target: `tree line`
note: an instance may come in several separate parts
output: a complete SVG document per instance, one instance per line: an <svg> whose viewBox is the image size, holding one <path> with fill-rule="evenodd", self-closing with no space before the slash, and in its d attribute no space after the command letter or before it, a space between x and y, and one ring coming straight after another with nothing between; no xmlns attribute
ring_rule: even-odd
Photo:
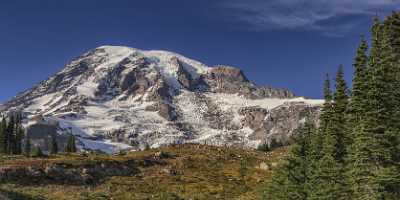
<svg viewBox="0 0 400 200"><path fill-rule="evenodd" d="M329 76L324 82L324 94L325 102L322 108L318 127L307 121L296 136L296 142L291 148L280 168L274 174L272 180L268 185L265 194L265 199L273 200L400 200L400 41L400 13L394 13L381 22L375 17L372 30L371 48L366 40L362 38L355 57L352 91L348 89L343 76L343 67L339 68L335 78L335 90L331 90Z"/></svg>
<svg viewBox="0 0 400 200"><path fill-rule="evenodd" d="M14 112L2 117L0 124L0 154L15 155L21 155L23 154L27 156L40 156L44 155L41 148L38 146L32 146L30 136L26 132L22 124L22 114L19 112ZM68 137L67 142L64 149L64 152L77 152L76 141L75 137L71 132ZM58 143L55 135L54 134L50 136L50 140L47 145L49 150L48 153L51 154L58 154L59 152Z"/></svg>

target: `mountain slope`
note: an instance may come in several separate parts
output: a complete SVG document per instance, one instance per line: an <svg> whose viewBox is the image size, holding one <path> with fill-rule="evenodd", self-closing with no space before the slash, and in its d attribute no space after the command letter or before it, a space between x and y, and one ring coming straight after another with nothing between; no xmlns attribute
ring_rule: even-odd
<svg viewBox="0 0 400 200"><path fill-rule="evenodd" d="M65 140L66 134L71 133L77 135L80 149L96 149L110 153L123 149L142 149L148 145L155 147L173 143L206 143L216 145L230 145L248 147L254 147L263 142L269 142L274 138L282 142L286 142L295 129L309 116L316 121L321 101L295 97L290 91L256 86L249 81L240 69L227 66L209 67L199 62L174 53L163 51L145 51L127 47L111 46L103 46L92 50L73 60L60 72L27 91L17 96L3 105L3 110L22 110L26 118L25 124L36 143L44 146L49 135L57 133L61 145Z"/></svg>

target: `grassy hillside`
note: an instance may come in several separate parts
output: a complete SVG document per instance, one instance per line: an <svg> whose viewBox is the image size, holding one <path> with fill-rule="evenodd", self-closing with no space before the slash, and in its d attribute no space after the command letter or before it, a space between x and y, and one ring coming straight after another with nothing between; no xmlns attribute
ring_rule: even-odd
<svg viewBox="0 0 400 200"><path fill-rule="evenodd" d="M29 178L21 177L16 180L7 180L0 183L0 194L8 196L12 199L102 199L127 200L136 199L140 200L151 199L202 199L206 200L219 199L260 199L264 185L270 179L271 173L270 169L276 165L286 150L280 149L267 153L237 149L220 148L200 145L181 145L183 146L168 147L139 152L134 152L123 155L110 156L104 155L61 155L38 159L18 157L3 157L0 163L0 170L4 170L24 168L44 168L55 164L76 168L104 165L112 162L116 166L126 165L135 168L130 175L124 175L93 177L86 183L75 182L71 183L62 180L43 177Z"/></svg>

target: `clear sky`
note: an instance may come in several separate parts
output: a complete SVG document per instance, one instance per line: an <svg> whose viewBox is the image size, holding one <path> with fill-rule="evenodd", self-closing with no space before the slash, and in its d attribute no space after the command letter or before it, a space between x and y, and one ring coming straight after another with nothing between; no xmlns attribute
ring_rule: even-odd
<svg viewBox="0 0 400 200"><path fill-rule="evenodd" d="M224 64L241 68L250 80L257 84L290 89L298 95L316 98L321 97L321 88L325 73L334 73L340 64L344 64L349 80L352 67L353 57L361 35L369 35L369 28L373 16L377 13L382 17L395 10L400 8L399 1L389 0L229 0L54 0L14 0L0 2L0 102L6 100L57 72L73 58L92 48L103 45L121 45L144 49L158 49L176 52L210 65Z"/></svg>

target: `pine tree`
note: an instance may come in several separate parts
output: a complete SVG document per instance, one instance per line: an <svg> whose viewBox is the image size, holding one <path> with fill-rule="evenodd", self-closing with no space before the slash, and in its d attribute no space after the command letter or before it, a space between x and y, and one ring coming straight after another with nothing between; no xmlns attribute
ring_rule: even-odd
<svg viewBox="0 0 400 200"><path fill-rule="evenodd" d="M368 98L369 81L371 78L368 73L369 69L366 67L367 63L367 58L366 54L367 48L367 42L363 39L357 51L354 67L355 69L353 81L353 86L351 102L349 103L348 114L349 123L348 125L351 129L352 142L349 145L349 152L347 165L349 184L351 185L352 199L359 200L370 200L379 199L379 195L378 191L379 187L374 180L374 168L370 147L374 145L374 140L373 135L365 130L365 122L366 113L369 109ZM375 56L381 52L377 49L379 40L374 37L378 37L377 28L380 25L376 19L372 32L373 38L373 46L371 51L370 68L376 67L379 58L374 58L371 56Z"/></svg>
<svg viewBox="0 0 400 200"><path fill-rule="evenodd" d="M381 104L380 109L382 119L384 123L384 129L383 134L379 134L376 139L380 139L378 143L380 146L379 150L381 150L379 155L380 162L380 166L377 179L384 191L382 195L386 199L400 199L400 192L398 188L400 188L400 161L400 95L400 41L398 37L400 36L400 15L395 13L386 19L384 23L382 45L382 59L381 66L382 78L386 83L382 89L383 93L380 100ZM382 147L386 147L385 151Z"/></svg>
<svg viewBox="0 0 400 200"><path fill-rule="evenodd" d="M5 117L3 117L0 123L0 154L5 154L7 151L7 123Z"/></svg>
<svg viewBox="0 0 400 200"><path fill-rule="evenodd" d="M396 164L396 146L400 142L398 138L399 128L399 84L399 71L397 58L400 54L400 51L396 52L396 48L394 36L396 31L393 28L393 16L387 18L383 24L376 19L372 30L372 47L369 60L368 77L366 84L368 89L364 111L364 117L360 121L356 127L354 142L353 141L350 168L350 178L352 185L353 194L352 195L353 199L400 199L399 193L400 183L398 164Z"/></svg>
<svg viewBox="0 0 400 200"><path fill-rule="evenodd" d="M350 144L350 139L347 133L348 133L347 125L346 120L346 114L348 103L347 85L344 79L343 66L340 66L336 76L336 88L333 99L334 101L332 109L333 109L332 117L333 131L334 136L337 140L336 142L335 159L343 163L346 155L346 146Z"/></svg>
<svg viewBox="0 0 400 200"><path fill-rule="evenodd" d="M387 115L387 105L385 102L388 96L386 75L387 71L383 57L383 38L385 37L383 33L383 25L376 21L372 30L373 39L373 43L370 56L368 75L369 75L367 85L368 85L367 98L367 108L365 114L364 129L374 142L368 149L371 153L371 162L375 163L375 168L379 168L379 167L385 159L389 157L389 152L385 148L389 145L384 141L386 140L384 133L386 129Z"/></svg>
<svg viewBox="0 0 400 200"><path fill-rule="evenodd" d="M308 179L306 186L307 193L311 196L315 193L315 188L318 187L320 179L318 171L319 167L319 162L323 155L322 154L321 150L323 147L323 143L324 135L326 131L331 120L332 106L332 100L333 100L331 87L329 75L326 75L326 78L324 82L324 89L323 89L325 101L322 108L321 107L321 112L319 126L318 130L314 132L314 134L310 142L310 147L308 150L309 152L307 153L309 158L308 160L309 164L307 171L307 175Z"/></svg>
<svg viewBox="0 0 400 200"><path fill-rule="evenodd" d="M310 179L312 182L312 188L309 188L309 200L327 200L342 199L344 198L340 198L343 194L343 178L341 173L342 165L335 159L336 151L336 147L337 139L333 133L332 124L333 123L329 123L324 133L323 147L321 150L322 157L318 160L314 161L316 166L313 170L313 175Z"/></svg>
<svg viewBox="0 0 400 200"><path fill-rule="evenodd" d="M10 154L14 154L16 149L15 144L15 121L14 114L10 114L12 115L9 118L9 122L8 122L6 134L7 134L7 153Z"/></svg>
<svg viewBox="0 0 400 200"><path fill-rule="evenodd" d="M25 133L24 129L22 125L22 114L19 112L18 111L16 115L15 130L15 154L22 154L22 141L24 137Z"/></svg>
<svg viewBox="0 0 400 200"><path fill-rule="evenodd" d="M22 143L25 133L25 132L21 124L17 124L16 133L15 144L16 142L15 147L15 154L22 154Z"/></svg>
<svg viewBox="0 0 400 200"><path fill-rule="evenodd" d="M50 154L57 154L58 152L58 144L56 138L55 134L54 136L53 134L51 137L50 148L49 146L50 152Z"/></svg>
<svg viewBox="0 0 400 200"><path fill-rule="evenodd" d="M353 87L351 93L351 100L347 109L349 125L351 127L355 127L361 120L365 113L366 106L367 102L367 86L368 76L367 72L368 56L367 57L368 43L363 37L358 48L357 53L355 60L354 66Z"/></svg>
<svg viewBox="0 0 400 200"><path fill-rule="evenodd" d="M346 115L345 115L348 103L347 88L344 78L342 66L340 67L336 76L336 89L333 96L333 102L326 101L321 114L321 122L319 131L323 139L322 142L322 147L318 160L313 159L309 162L314 162L310 178L309 186L307 187L309 192L309 199L316 200L350 199L347 183L345 177L344 164L346 153L346 145L348 141L346 122ZM326 88L326 97L331 98Z"/></svg>
<svg viewBox="0 0 400 200"><path fill-rule="evenodd" d="M29 135L30 134L26 134L25 140L23 141L25 141L24 146L24 153L26 156L30 156L31 154L31 141Z"/></svg>
<svg viewBox="0 0 400 200"><path fill-rule="evenodd" d="M304 200L308 199L307 194L306 184L308 180L307 174L308 164L309 159L308 156L309 149L311 144L310 143L312 137L316 131L315 127L311 123L307 122L300 130L295 140L296 142L291 148L284 162L279 170L274 174L271 182L268 187L264 198L270 200L280 200L284 199L291 200Z"/></svg>
<svg viewBox="0 0 400 200"><path fill-rule="evenodd" d="M290 199L289 194L289 189L288 187L289 183L288 179L289 175L289 171L287 170L286 163L282 163L272 176L271 181L267 186L263 199L266 200L288 200Z"/></svg>
<svg viewBox="0 0 400 200"><path fill-rule="evenodd" d="M72 153L77 152L76 144L75 140L75 136L72 134L70 134L68 139L67 144L65 148L65 152L67 152Z"/></svg>
<svg viewBox="0 0 400 200"><path fill-rule="evenodd" d="M374 139L373 135L369 132L365 130L365 121L361 121L355 130L354 135L355 136L354 141L352 145L352 152L350 161L349 165L350 183L352 186L352 199L357 200L376 200L381 199L379 191L379 186L376 180L376 166L373 159L371 148L374 144Z"/></svg>
<svg viewBox="0 0 400 200"><path fill-rule="evenodd" d="M323 133L326 131L331 120L332 108L332 102L333 98L332 93L330 79L328 73L324 82L324 90L323 88L324 95L324 99L325 101L321 110L319 129L312 141L312 146L313 148L309 151L313 151L312 153L314 157L313 161L314 160L319 160L322 156L320 152L322 148L323 137L324 137Z"/></svg>
<svg viewBox="0 0 400 200"><path fill-rule="evenodd" d="M44 155L40 147L38 146L36 147L34 147L32 151L32 156L35 157L43 157Z"/></svg>

